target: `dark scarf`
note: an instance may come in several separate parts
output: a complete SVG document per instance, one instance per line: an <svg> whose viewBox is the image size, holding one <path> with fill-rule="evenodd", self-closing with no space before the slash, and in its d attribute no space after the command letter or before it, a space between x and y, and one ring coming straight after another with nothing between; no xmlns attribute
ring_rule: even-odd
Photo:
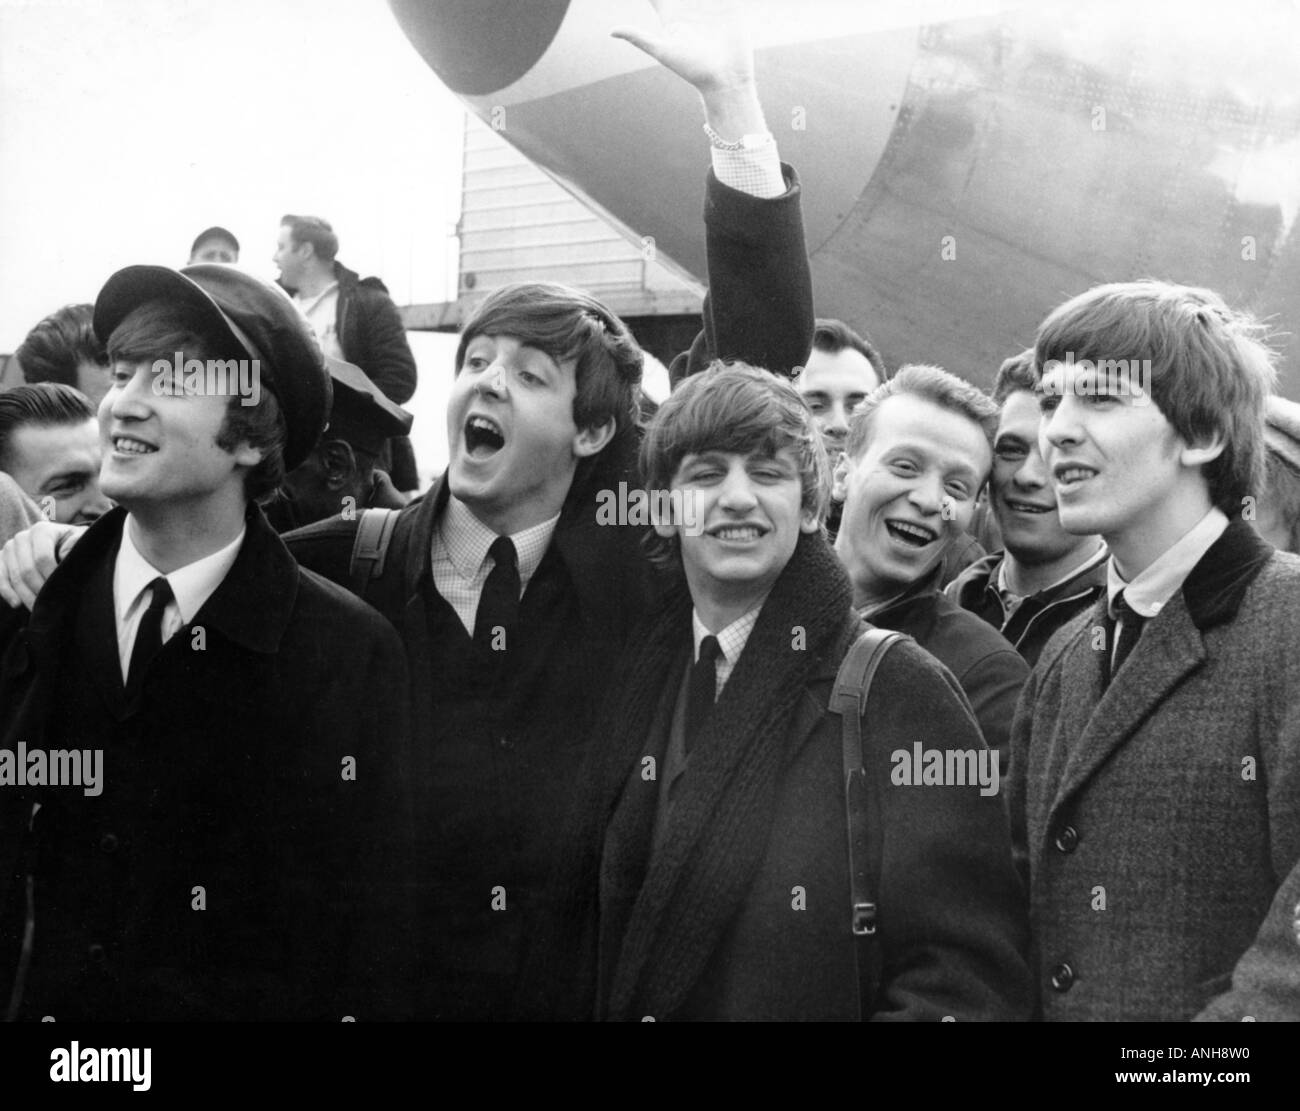
<svg viewBox="0 0 1300 1111"><path fill-rule="evenodd" d="M644 876L605 995L608 1018L624 1019L647 1014L669 1019L687 1002L742 901L767 850L774 801L782 773L792 756L789 730L811 675L850 617L851 589L841 566L821 535L803 535L764 605L757 622L698 742L674 803L669 831ZM691 649L691 599L684 586L670 592L631 639L593 733L593 748L561 849L555 890L558 902L553 921L541 931L523 992L527 1014L585 1018L594 1015L599 874L604 837L612 819L642 852L633 867L645 869L654 818L654 806L616 808L626 783L646 754L664 755L647 748L647 732L680 682Z"/></svg>

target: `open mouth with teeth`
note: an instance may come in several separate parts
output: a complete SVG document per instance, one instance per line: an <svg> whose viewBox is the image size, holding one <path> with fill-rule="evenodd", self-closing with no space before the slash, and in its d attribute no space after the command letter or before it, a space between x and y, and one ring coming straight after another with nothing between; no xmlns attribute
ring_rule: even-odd
<svg viewBox="0 0 1300 1111"><path fill-rule="evenodd" d="M936 540L939 536L935 531L926 527L910 522L898 520L886 520L885 525L890 535L901 543L913 548L923 548Z"/></svg>
<svg viewBox="0 0 1300 1111"><path fill-rule="evenodd" d="M128 436L115 436L112 441L115 452L120 454L137 455L149 454L157 451L156 447Z"/></svg>
<svg viewBox="0 0 1300 1111"><path fill-rule="evenodd" d="M736 525L722 526L709 530L709 535L716 539L729 542L747 542L759 539L767 530L760 526L752 525Z"/></svg>
<svg viewBox="0 0 1300 1111"><path fill-rule="evenodd" d="M490 418L480 415L473 415L467 419L464 430L464 443L467 454L473 458L487 458L502 449L505 443L504 434L500 426Z"/></svg>
<svg viewBox="0 0 1300 1111"><path fill-rule="evenodd" d="M1075 486L1095 476L1098 472L1091 468L1081 465L1063 465L1055 468L1054 475L1058 488L1067 488Z"/></svg>
<svg viewBox="0 0 1300 1111"><path fill-rule="evenodd" d="M1051 512L1054 506L1044 506L1009 498L1005 498L1004 502L1008 508L1014 512L1020 513L1041 515Z"/></svg>

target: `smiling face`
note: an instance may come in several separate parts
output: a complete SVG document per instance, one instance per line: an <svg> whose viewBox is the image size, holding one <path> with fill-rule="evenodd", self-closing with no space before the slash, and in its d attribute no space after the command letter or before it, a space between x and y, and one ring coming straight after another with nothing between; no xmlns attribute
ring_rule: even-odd
<svg viewBox="0 0 1300 1111"><path fill-rule="evenodd" d="M707 451L685 455L669 488L688 507L683 517L694 526L657 520L654 527L661 537L678 536L686 579L697 608L702 614L723 613L719 629L763 601L793 554L800 532L813 533L820 527L815 510L803 507L803 490L798 459L793 448L785 447L774 454Z"/></svg>
<svg viewBox="0 0 1300 1111"><path fill-rule="evenodd" d="M101 450L98 427L94 418L79 423L48 425L29 424L15 429L10 440L6 468L17 483L42 509L53 508L52 520L60 523L89 524L112 507L99 488L99 477Z"/></svg>
<svg viewBox="0 0 1300 1111"><path fill-rule="evenodd" d="M851 414L867 395L879 385L879 378L869 360L857 350L847 347L833 354L814 348L803 371L795 381L796 388L804 398L815 417L829 458L833 467L844 450Z"/></svg>
<svg viewBox="0 0 1300 1111"><path fill-rule="evenodd" d="M560 364L543 351L508 336L476 335L468 344L448 402L447 421L449 452L448 481L451 493L466 504L479 520L501 535L510 535L559 514L579 461L600 451L614 434L614 421L593 429L579 429L574 422L575 366L570 359Z"/></svg>
<svg viewBox="0 0 1300 1111"><path fill-rule="evenodd" d="M994 447L994 458L990 482L992 506L1000 528L1006 550L1020 563L1029 566L1048 564L1067 556L1081 545L1081 537L1064 530L1057 510L1055 490L1040 450L1038 436L1041 415L1038 395L1026 390L1018 390L1008 395L1003 404Z"/></svg>
<svg viewBox="0 0 1300 1111"><path fill-rule="evenodd" d="M220 395L155 394L152 360L135 363L120 361L113 363L111 385L99 408L100 441L104 453L99 483L105 494L134 512L151 507L187 508L202 514L205 505L243 500L244 473L261 460L261 452L242 443L230 452L218 446L216 441L225 419L230 398Z"/></svg>
<svg viewBox="0 0 1300 1111"><path fill-rule="evenodd" d="M915 394L901 393L886 399L873 414L868 441L856 460L845 457L837 470L837 491L844 495L845 506L836 548L854 586L855 605L867 605L890 598L930 573L943 557L949 544L970 524L977 495L989 471L992 453L983 429L975 421Z"/></svg>

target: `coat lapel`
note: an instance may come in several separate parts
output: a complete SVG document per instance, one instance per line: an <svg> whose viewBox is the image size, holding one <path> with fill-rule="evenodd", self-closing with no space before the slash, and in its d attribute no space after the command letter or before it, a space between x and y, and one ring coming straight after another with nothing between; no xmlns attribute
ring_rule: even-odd
<svg viewBox="0 0 1300 1111"><path fill-rule="evenodd" d="M599 895L600 903L599 930L600 978L599 998L602 1011L607 1001L610 981L626 930L649 866L673 714L679 693L680 683L669 682L665 686L647 735L644 755L654 756L657 769L656 781L650 783L641 779L639 758L626 776L623 789L606 833L600 868ZM687 658L684 653L681 667L674 667L672 674L681 675Z"/></svg>
<svg viewBox="0 0 1300 1111"><path fill-rule="evenodd" d="M93 569L76 612L74 631L75 651L107 709L118 722L126 717L129 709L121 673L112 583L115 559L106 557Z"/></svg>
<svg viewBox="0 0 1300 1111"><path fill-rule="evenodd" d="M1110 685L1102 693L1103 652L1091 649L1091 630L1104 621L1106 601L1102 599L1092 613L1095 620L1062 663L1065 675L1087 676L1092 697L1085 704L1096 706L1073 747L1067 754L1052 808L1055 813L1121 746L1125 744L1186 676L1201 666L1206 657L1203 639L1191 618L1181 592L1170 599L1158 616L1149 621L1132 653ZM1055 769L1048 767L1047 775L1055 775Z"/></svg>

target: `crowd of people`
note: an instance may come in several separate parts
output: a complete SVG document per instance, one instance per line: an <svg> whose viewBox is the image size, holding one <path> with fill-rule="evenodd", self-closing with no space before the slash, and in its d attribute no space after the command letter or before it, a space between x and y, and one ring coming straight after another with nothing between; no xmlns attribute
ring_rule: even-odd
<svg viewBox="0 0 1300 1111"><path fill-rule="evenodd" d="M640 391L643 354L624 322L590 294L545 282L499 288L477 305L460 336L447 415L449 464L430 490L414 497L409 412L416 367L387 291L337 262L338 236L319 217L284 216L275 252L282 289L238 270L239 242L219 226L200 234L185 268L131 266L110 276L93 305L69 306L39 323L16 353L26 380L0 399L0 997L11 1020L251 1019L630 1020L1263 1020L1300 1018L1300 409L1276 395L1276 361L1257 325L1209 290L1150 280L1093 287L1056 308L985 393L961 375L917 361L889 371L869 337L814 313L798 178L765 125L743 28L701 14L689 27L619 33L700 92L711 158L704 215L709 290L700 337L671 364L672 394L656 409ZM204 367L258 366L257 395L205 389ZM602 512L628 490L644 493L650 519Z"/></svg>

